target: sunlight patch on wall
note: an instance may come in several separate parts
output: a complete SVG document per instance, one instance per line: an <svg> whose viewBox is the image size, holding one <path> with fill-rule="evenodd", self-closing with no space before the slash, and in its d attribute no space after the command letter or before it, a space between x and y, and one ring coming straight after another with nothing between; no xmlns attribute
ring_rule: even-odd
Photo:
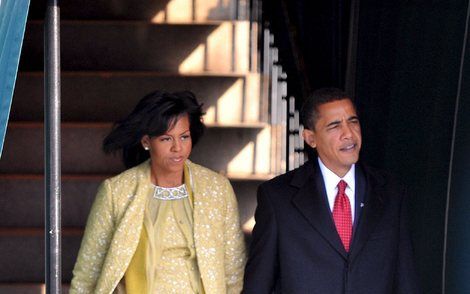
<svg viewBox="0 0 470 294"><path fill-rule="evenodd" d="M192 14L193 8L193 1L191 0L173 0L169 2L167 6L166 11L168 11L167 16L167 21L170 22L178 22L191 21L193 16L193 12Z"/></svg>
<svg viewBox="0 0 470 294"><path fill-rule="evenodd" d="M167 4L164 10L162 10L156 13L152 20L153 23L165 23L163 22L174 23L189 22L193 20L193 0L170 0Z"/></svg>
<svg viewBox="0 0 470 294"><path fill-rule="evenodd" d="M260 89L260 75L256 73L254 74L248 74L243 78L237 79L222 95L218 97L214 105L209 106L206 110L206 115L203 117L206 123L232 124L245 123L259 123L260 97L259 93Z"/></svg>
<svg viewBox="0 0 470 294"><path fill-rule="evenodd" d="M256 122L260 121L260 75L257 73L250 73L246 75L246 88L245 92L246 98L244 113L244 117L246 122Z"/></svg>
<svg viewBox="0 0 470 294"><path fill-rule="evenodd" d="M178 70L179 73L193 73L202 72L204 69L204 56L205 46L204 44L200 44L183 62L179 65Z"/></svg>
<svg viewBox="0 0 470 294"><path fill-rule="evenodd" d="M256 223L254 217L252 217L242 225L242 229L244 233L249 234L251 234Z"/></svg>
<svg viewBox="0 0 470 294"><path fill-rule="evenodd" d="M241 173L245 174L249 174L253 173L253 165L255 146L255 142L249 142L228 164L227 171L229 174L232 173L240 174Z"/></svg>
<svg viewBox="0 0 470 294"><path fill-rule="evenodd" d="M216 121L215 116L216 118L216 106L209 106L211 107L207 108L206 113L203 118L204 118L204 123L208 124L213 123L217 122Z"/></svg>
<svg viewBox="0 0 470 294"><path fill-rule="evenodd" d="M211 20L223 20L236 19L236 12L237 0L170 0L162 11L156 12L155 17L153 17L152 22L156 23L169 22L189 22L193 21L200 22Z"/></svg>
<svg viewBox="0 0 470 294"><path fill-rule="evenodd" d="M234 19L235 17L237 0L195 0L196 4L195 6L196 16L196 20L200 21L204 20L217 19Z"/></svg>
<svg viewBox="0 0 470 294"><path fill-rule="evenodd" d="M241 121L242 115L243 83L243 79L239 79L217 100L217 122L223 124L238 123Z"/></svg>
<svg viewBox="0 0 470 294"><path fill-rule="evenodd" d="M250 46L249 42L250 32L250 26L249 22L245 21L246 22L239 22L234 26L234 30L235 35L233 37L235 43L237 47L234 53L235 55L234 70L240 72L244 71L248 71L249 67L249 52Z"/></svg>
<svg viewBox="0 0 470 294"><path fill-rule="evenodd" d="M269 150L271 149L271 131L269 126L266 127L257 134L256 142L256 153L255 172L257 173L266 174L270 173L270 154Z"/></svg>
<svg viewBox="0 0 470 294"><path fill-rule="evenodd" d="M166 13L163 9L162 11L159 11L151 20L152 23L163 23L165 21L165 17Z"/></svg>
<svg viewBox="0 0 470 294"><path fill-rule="evenodd" d="M228 72L232 71L232 45L233 41L232 30L232 24L228 22L224 22L218 26L216 30L211 33L207 38L207 56L211 57L207 61L207 65L210 70L218 72Z"/></svg>
<svg viewBox="0 0 470 294"><path fill-rule="evenodd" d="M214 29L198 47L191 52L185 60L181 63L179 72L191 72L200 71L218 73L241 73L245 74L249 72L249 37L249 22L243 21L232 22L226 21L212 25ZM160 20L163 16L159 14L155 18Z"/></svg>

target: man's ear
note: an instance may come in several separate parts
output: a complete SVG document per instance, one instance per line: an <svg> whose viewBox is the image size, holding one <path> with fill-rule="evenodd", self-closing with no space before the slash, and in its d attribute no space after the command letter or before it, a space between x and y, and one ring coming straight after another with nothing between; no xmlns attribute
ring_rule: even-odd
<svg viewBox="0 0 470 294"><path fill-rule="evenodd" d="M316 136L314 131L308 129L304 129L302 133L304 140L310 147L315 148L316 146Z"/></svg>

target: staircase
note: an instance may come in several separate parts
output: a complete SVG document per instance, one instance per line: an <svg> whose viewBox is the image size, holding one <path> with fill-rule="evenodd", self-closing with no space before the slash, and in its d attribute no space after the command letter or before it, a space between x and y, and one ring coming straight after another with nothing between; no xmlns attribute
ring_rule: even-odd
<svg viewBox="0 0 470 294"><path fill-rule="evenodd" d="M226 175L231 181L238 198L242 223L248 237L253 223L252 217L256 204L256 189L259 183L279 172L279 162L273 160L273 129L268 122L268 104L261 94L261 75L258 69L257 26L249 21L249 2L245 0L84 0L80 1L61 1L62 123L62 276L66 292L89 210L100 182L124 169L119 157L103 155L100 144L114 121L129 113L138 100L150 91L161 89L171 91L192 90L204 105L207 131L193 151L191 160ZM44 209L43 50L44 2L32 0L4 150L0 165L0 293L42 293L44 289Z"/></svg>

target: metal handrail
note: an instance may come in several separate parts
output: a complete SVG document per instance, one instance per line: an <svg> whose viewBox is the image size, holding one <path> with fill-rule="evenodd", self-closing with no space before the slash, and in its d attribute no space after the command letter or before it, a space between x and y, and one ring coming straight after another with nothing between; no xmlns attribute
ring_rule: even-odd
<svg viewBox="0 0 470 294"><path fill-rule="evenodd" d="M45 275L46 293L53 293L57 294L61 293L61 279L62 281L61 264L61 183L60 120L60 15L58 0L48 0L47 4L44 37L45 42L44 59L45 79L44 83L45 105L45 125L44 129L45 135L45 244Z"/></svg>

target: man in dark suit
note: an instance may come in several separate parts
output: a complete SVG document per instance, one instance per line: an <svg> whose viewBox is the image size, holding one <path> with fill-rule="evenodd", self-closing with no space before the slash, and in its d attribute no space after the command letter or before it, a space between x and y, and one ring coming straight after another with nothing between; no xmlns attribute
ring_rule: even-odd
<svg viewBox="0 0 470 294"><path fill-rule="evenodd" d="M413 262L411 243L405 217L405 189L384 172L357 163L362 141L360 124L352 101L347 94L337 89L318 89L307 99L300 113L305 127L303 134L305 142L316 150L318 156L297 169L275 178L261 185L258 191L258 205L255 215L256 224L254 228L250 254L245 273L244 293L261 294L265 293L352 294L410 294L419 293Z"/></svg>

